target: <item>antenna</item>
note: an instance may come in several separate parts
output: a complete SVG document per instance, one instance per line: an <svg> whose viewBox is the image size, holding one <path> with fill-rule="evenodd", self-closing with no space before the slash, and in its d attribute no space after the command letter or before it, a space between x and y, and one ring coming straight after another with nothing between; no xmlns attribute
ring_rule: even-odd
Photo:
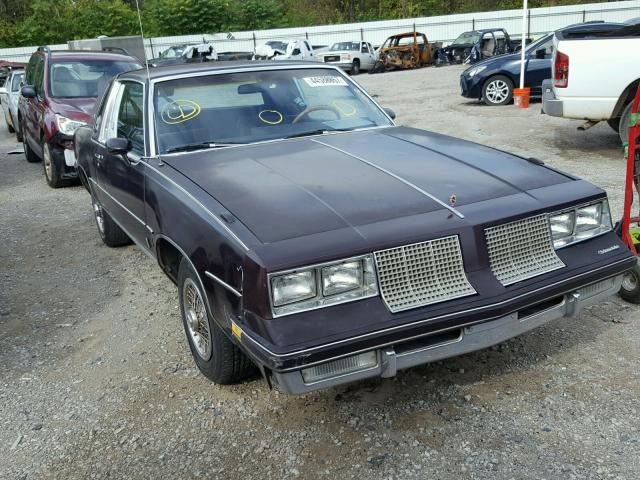
<svg viewBox="0 0 640 480"><path fill-rule="evenodd" d="M144 43L144 39L145 39L142 22L142 19L138 0L135 1L139 23L140 31L143 43L143 47L145 64L147 74L148 88L150 91L151 87L151 81L150 77L149 64L146 51L146 46ZM153 107L153 99L149 97L149 102L151 102L151 110L152 114L150 119L153 126L154 134L154 140L156 144L156 150L158 161L158 167L163 165L158 152L158 147L156 138L157 132L155 118L155 110Z"/></svg>

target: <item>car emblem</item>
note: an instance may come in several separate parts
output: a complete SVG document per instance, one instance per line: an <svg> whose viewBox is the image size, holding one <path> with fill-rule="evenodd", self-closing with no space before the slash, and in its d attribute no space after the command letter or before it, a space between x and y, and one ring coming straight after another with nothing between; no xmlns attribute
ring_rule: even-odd
<svg viewBox="0 0 640 480"><path fill-rule="evenodd" d="M452 194L449 198L449 202L452 207L455 207L457 202L457 198L455 194Z"/></svg>

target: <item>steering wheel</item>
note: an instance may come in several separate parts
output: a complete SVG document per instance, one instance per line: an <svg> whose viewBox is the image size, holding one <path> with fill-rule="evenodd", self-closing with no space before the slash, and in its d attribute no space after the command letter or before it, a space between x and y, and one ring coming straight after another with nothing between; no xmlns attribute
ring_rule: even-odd
<svg viewBox="0 0 640 480"><path fill-rule="evenodd" d="M298 123L302 118L315 111L329 111L333 112L336 116L336 118L340 118L341 115L338 109L332 106L328 105L316 105L318 106L307 107L301 112L293 119L292 124Z"/></svg>

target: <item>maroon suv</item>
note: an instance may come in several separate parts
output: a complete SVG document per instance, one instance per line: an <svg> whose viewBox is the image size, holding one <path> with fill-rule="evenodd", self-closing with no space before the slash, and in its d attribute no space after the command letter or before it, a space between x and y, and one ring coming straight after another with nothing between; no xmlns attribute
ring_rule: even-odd
<svg viewBox="0 0 640 480"><path fill-rule="evenodd" d="M27 66L18 109L18 127L22 133L24 153L28 162L43 161L46 180L51 187L56 188L65 185L77 177L75 157L73 147L73 134L78 127L89 123L98 98L114 76L122 72L141 68L139 61L132 57L118 53L95 51L52 51L45 47L40 47L31 57Z"/></svg>

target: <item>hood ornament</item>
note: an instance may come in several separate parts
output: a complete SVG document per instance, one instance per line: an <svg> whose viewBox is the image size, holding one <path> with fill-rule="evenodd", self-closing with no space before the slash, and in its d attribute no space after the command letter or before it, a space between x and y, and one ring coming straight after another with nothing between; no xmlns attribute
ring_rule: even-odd
<svg viewBox="0 0 640 480"><path fill-rule="evenodd" d="M452 207L455 207L457 203L457 198L455 194L452 194L449 198L449 202Z"/></svg>

